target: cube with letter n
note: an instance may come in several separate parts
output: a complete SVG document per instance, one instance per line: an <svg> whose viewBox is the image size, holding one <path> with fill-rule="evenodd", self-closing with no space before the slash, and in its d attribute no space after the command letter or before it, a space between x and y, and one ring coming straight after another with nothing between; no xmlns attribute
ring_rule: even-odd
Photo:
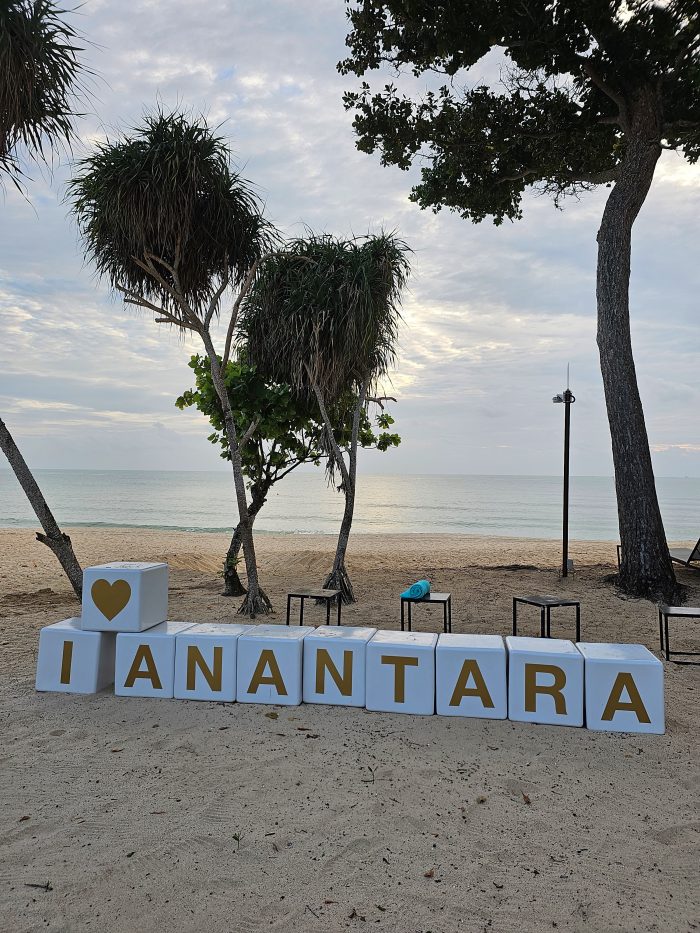
<svg viewBox="0 0 700 933"><path fill-rule="evenodd" d="M195 624L176 635L174 698L185 699L233 702L236 698L236 666L237 644L240 635L256 627L248 624L201 623Z"/></svg>
<svg viewBox="0 0 700 933"><path fill-rule="evenodd" d="M174 694L174 679L176 635L191 627L192 623L165 621L145 632L131 633L117 633L116 640L115 680L115 694L121 696L173 698Z"/></svg>
<svg viewBox="0 0 700 933"><path fill-rule="evenodd" d="M435 711L435 652L438 636L432 633L420 632L402 632L381 630L376 633L367 645L366 676L366 706L368 710L432 715Z"/></svg>
<svg viewBox="0 0 700 933"><path fill-rule="evenodd" d="M574 726L583 726L583 696L584 682L583 657L570 640L508 636L506 642L508 653L508 718L515 721Z"/></svg>
<svg viewBox="0 0 700 933"><path fill-rule="evenodd" d="M302 701L303 640L315 628L307 626L285 626L261 623L239 637L237 647L237 684L236 697L238 702L297 705Z"/></svg>
<svg viewBox="0 0 700 933"><path fill-rule="evenodd" d="M304 639L303 702L308 703L323 703L332 705L365 706L365 683L366 647L368 642L376 632L376 628L344 626L324 626L318 628Z"/></svg>
<svg viewBox="0 0 700 933"><path fill-rule="evenodd" d="M591 730L663 734L665 730L664 723L664 698L663 665L644 645L631 644L579 643L577 647L583 656L585 668L585 693L586 725Z"/></svg>

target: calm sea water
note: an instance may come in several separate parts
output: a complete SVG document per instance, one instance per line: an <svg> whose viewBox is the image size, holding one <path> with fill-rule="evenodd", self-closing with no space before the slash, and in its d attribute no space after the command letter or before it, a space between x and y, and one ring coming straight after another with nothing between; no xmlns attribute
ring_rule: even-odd
<svg viewBox="0 0 700 933"><path fill-rule="evenodd" d="M561 478L544 476L363 475L359 478L354 531L369 533L457 533L556 538L561 534ZM231 475L226 472L78 471L47 471L37 471L37 478L59 522L67 526L123 526L179 530L230 531L235 513ZM342 512L342 495L326 486L323 471L290 474L270 497L255 523L260 532L305 533L336 533ZM571 538L612 540L618 537L613 481L604 477L573 477L571 489L570 534ZM700 478L657 478L657 486L668 539L696 539L700 533ZM0 469L0 527L35 526L37 522L12 472Z"/></svg>

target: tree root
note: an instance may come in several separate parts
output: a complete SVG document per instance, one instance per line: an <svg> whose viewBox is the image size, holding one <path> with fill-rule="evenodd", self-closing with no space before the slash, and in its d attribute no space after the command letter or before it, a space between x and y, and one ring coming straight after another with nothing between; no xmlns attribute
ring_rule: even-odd
<svg viewBox="0 0 700 933"><path fill-rule="evenodd" d="M238 610L238 614L247 615L253 620L257 614L266 615L273 611L271 602L263 590L258 588L257 592L253 590L248 590L242 603Z"/></svg>
<svg viewBox="0 0 700 933"><path fill-rule="evenodd" d="M344 604L348 604L356 602L356 598L353 589L346 567L343 563L339 568L334 568L326 579L323 585L323 589L339 589L341 592L341 599Z"/></svg>

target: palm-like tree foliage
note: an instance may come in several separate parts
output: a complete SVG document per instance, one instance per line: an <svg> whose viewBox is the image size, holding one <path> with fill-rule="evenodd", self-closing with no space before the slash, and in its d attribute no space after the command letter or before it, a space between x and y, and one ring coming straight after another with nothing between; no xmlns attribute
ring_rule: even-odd
<svg viewBox="0 0 700 933"><path fill-rule="evenodd" d="M268 249L274 237L270 224L262 217L257 195L232 167L225 139L210 130L203 118L193 119L183 112L157 112L145 116L144 125L117 140L107 140L79 164L79 171L69 186L81 233L99 274L116 287L157 302L178 317L183 315L174 291L179 293L197 312L215 295L222 279L235 286L241 283L252 266ZM144 267L144 260L153 257L163 282Z"/></svg>
<svg viewBox="0 0 700 933"><path fill-rule="evenodd" d="M327 235L294 240L283 251L270 256L262 263L255 283L245 302L241 328L250 360L273 381L285 382L299 389L320 388L327 403L332 403L349 390L356 390L369 380L369 387L388 372L394 360L400 311L400 297L409 273L408 246L392 235L382 235L344 241Z"/></svg>
<svg viewBox="0 0 700 933"><path fill-rule="evenodd" d="M17 185L22 174L15 152L17 145L23 145L31 157L41 160L62 144L70 144L73 137L73 120L77 116L76 107L82 92L81 77L87 72L77 58L80 50L78 33L63 19L64 12L50 0L0 0L0 177L6 173Z"/></svg>

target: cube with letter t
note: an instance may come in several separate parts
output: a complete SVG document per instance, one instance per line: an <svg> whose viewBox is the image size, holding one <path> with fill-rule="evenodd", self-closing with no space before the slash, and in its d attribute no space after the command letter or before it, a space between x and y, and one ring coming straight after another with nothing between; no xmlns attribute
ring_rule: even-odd
<svg viewBox="0 0 700 933"><path fill-rule="evenodd" d="M508 718L515 721L574 726L583 726L583 657L570 640L508 636L506 642L508 653Z"/></svg>
<svg viewBox="0 0 700 933"><path fill-rule="evenodd" d="M95 693L110 685L114 678L115 634L82 631L80 618L73 618L41 628L36 675L36 690L41 691L52 691L72 693Z"/></svg>
<svg viewBox="0 0 700 933"><path fill-rule="evenodd" d="M383 630L377 632L367 644L366 675L366 706L368 710L430 715L435 713L435 649L438 638L437 634L422 632L400 632Z"/></svg>
<svg viewBox="0 0 700 933"><path fill-rule="evenodd" d="M318 628L304 639L303 702L308 703L323 703L332 705L365 706L365 683L366 645L376 632L376 628L344 626L324 626Z"/></svg>
<svg viewBox="0 0 700 933"><path fill-rule="evenodd" d="M83 574L82 628L90 631L138 632L151 628L167 619L168 595L168 565L163 563L118 562L87 568Z"/></svg>
<svg viewBox="0 0 700 933"><path fill-rule="evenodd" d="M244 624L203 623L194 625L176 635L174 698L231 702L236 700L236 662L238 637L246 631L254 630L255 626Z"/></svg>
<svg viewBox="0 0 700 933"><path fill-rule="evenodd" d="M115 694L121 696L130 696L172 698L174 694L174 679L176 635L191 627L193 623L165 621L145 632L135 633L120 633L116 635Z"/></svg>
<svg viewBox="0 0 700 933"><path fill-rule="evenodd" d="M578 643L577 647L583 656L585 668L585 691L586 725L591 730L664 734L664 699L663 664L646 647L636 644Z"/></svg>
<svg viewBox="0 0 700 933"><path fill-rule="evenodd" d="M300 705L302 698L303 639L315 629L308 626L284 626L261 623L239 637L237 647L237 686L236 695L238 702L278 704L283 705Z"/></svg>
<svg viewBox="0 0 700 933"><path fill-rule="evenodd" d="M503 719L507 717L506 649L502 637L497 635L465 634L450 634L440 634L436 650L436 706L438 714L443 715Z"/></svg>

